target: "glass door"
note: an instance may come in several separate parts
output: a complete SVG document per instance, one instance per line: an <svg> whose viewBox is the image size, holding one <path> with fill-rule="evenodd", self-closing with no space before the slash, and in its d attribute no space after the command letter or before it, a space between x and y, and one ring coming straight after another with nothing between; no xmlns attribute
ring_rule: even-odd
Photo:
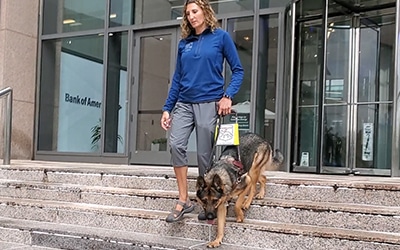
<svg viewBox="0 0 400 250"><path fill-rule="evenodd" d="M305 4L310 1L302 1L298 6L296 31L299 35L296 44L298 58L295 83L296 103L294 111L294 136L292 170L296 172L341 173L349 173L371 175L390 175L392 138L395 35L395 8L387 5L370 8L366 11L359 7L343 6L336 1L329 1L325 11L323 6L318 7ZM322 16L328 12L327 18ZM313 13L312 18L306 16Z"/></svg>
<svg viewBox="0 0 400 250"><path fill-rule="evenodd" d="M161 111L168 93L171 78L175 64L177 41L177 29L162 29L164 30L136 32L134 34L134 45L132 88L131 100L132 100L130 151L130 164L167 164L171 161L167 142L168 134L160 126Z"/></svg>
<svg viewBox="0 0 400 250"><path fill-rule="evenodd" d="M392 127L393 118L394 68L395 35L395 8L391 8L377 11L366 12L360 19L359 49L358 70L356 69L358 76L355 82L352 96L354 100L353 111L353 131L351 143L355 145L352 149L352 158L351 166L355 168L352 172L358 173L380 175L390 175L391 163Z"/></svg>
<svg viewBox="0 0 400 250"><path fill-rule="evenodd" d="M395 31L395 15L394 8L367 12L356 16L328 19L325 89L324 87L322 154L322 172L331 173L347 173L379 175L390 175L391 161L391 133L393 98L393 80L393 61L395 39L393 35ZM346 53L336 53L341 50Z"/></svg>

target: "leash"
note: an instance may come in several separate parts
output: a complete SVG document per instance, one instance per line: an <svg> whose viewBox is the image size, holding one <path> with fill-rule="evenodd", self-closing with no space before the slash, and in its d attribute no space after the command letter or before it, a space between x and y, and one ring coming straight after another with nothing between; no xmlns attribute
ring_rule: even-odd
<svg viewBox="0 0 400 250"><path fill-rule="evenodd" d="M212 151L212 155L210 163L209 163L205 172L205 175L209 172L216 161L216 150L217 144L216 146L217 139L219 134L222 121L222 115L219 115L216 122L215 132L214 139L213 147Z"/></svg>

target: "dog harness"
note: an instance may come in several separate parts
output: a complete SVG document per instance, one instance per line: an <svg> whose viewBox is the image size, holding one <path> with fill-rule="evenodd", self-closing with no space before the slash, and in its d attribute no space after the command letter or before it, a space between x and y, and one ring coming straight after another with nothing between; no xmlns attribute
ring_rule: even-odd
<svg viewBox="0 0 400 250"><path fill-rule="evenodd" d="M238 157L238 159L233 161L233 165L238 168L237 175L237 182L238 184L241 180L241 176L246 173L243 166L242 161L241 163L240 145L236 145ZM215 163L216 157L215 158L216 150L216 144L223 117L221 114L217 119L217 125L216 133L214 141L213 152L213 163ZM233 110L232 109L232 113L235 114L235 122L238 123L237 111ZM207 169L206 174L211 168L211 167Z"/></svg>

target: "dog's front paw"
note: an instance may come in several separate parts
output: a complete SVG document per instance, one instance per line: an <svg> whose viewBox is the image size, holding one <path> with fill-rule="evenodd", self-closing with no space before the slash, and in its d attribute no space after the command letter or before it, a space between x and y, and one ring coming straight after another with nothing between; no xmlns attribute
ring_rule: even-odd
<svg viewBox="0 0 400 250"><path fill-rule="evenodd" d="M258 193L255 197L255 199L264 199L265 194L260 192L261 193Z"/></svg>
<svg viewBox="0 0 400 250"><path fill-rule="evenodd" d="M244 215L238 215L240 216L236 216L236 222L238 223L242 223L244 220Z"/></svg>
<svg viewBox="0 0 400 250"><path fill-rule="evenodd" d="M220 246L221 244L221 242L217 240L215 240L213 241L208 243L207 246L209 248L216 248Z"/></svg>
<svg viewBox="0 0 400 250"><path fill-rule="evenodd" d="M247 200L243 203L242 208L244 210L248 210L250 207L251 203L252 202Z"/></svg>

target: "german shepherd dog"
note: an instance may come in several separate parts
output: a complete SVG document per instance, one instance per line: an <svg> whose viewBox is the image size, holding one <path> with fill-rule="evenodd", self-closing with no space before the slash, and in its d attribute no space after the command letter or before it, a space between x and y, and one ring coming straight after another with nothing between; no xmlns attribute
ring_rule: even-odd
<svg viewBox="0 0 400 250"><path fill-rule="evenodd" d="M217 235L215 240L208 243L208 247L212 248L219 247L223 238L227 212L227 206L229 199L237 197L234 209L237 222L243 222L244 218L244 211L249 208L253 198L262 199L265 194L266 181L265 170L277 170L283 161L283 156L279 150L273 151L271 145L264 139L258 135L253 133L246 133L240 137L240 144L239 149L235 146L227 146L222 152L220 157L213 165L211 169L207 172L205 176L198 176L196 186L196 197L198 202L204 209L207 220L212 221L217 217ZM258 194L256 194L257 188L257 182L260 186ZM241 163L238 162L240 153Z"/></svg>

